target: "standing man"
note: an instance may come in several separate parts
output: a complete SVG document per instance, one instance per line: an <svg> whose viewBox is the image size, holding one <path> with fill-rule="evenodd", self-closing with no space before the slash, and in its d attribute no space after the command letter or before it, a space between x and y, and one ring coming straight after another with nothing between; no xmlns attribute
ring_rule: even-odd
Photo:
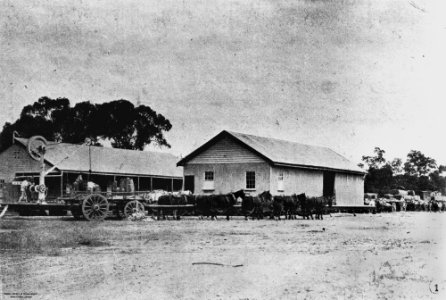
<svg viewBox="0 0 446 300"><path fill-rule="evenodd" d="M21 201L28 202L28 197L27 192L28 188L31 183L25 178L20 185L21 196L19 198L18 202L23 202Z"/></svg>

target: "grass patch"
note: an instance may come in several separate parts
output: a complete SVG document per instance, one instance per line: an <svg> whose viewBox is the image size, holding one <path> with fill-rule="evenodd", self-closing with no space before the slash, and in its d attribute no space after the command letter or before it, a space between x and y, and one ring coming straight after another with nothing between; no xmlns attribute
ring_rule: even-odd
<svg viewBox="0 0 446 300"><path fill-rule="evenodd" d="M313 233L322 233L326 231L324 230L309 230L306 232Z"/></svg>
<svg viewBox="0 0 446 300"><path fill-rule="evenodd" d="M374 227L364 226L348 226L347 229L352 230L374 230L378 231L383 230L389 230L389 227L385 226L378 226Z"/></svg>
<svg viewBox="0 0 446 300"><path fill-rule="evenodd" d="M23 228L23 224L20 224L16 222L6 222L2 221L4 222L0 222L0 229L3 230L19 230Z"/></svg>
<svg viewBox="0 0 446 300"><path fill-rule="evenodd" d="M78 242L79 245L91 247L98 247L107 246L111 245L109 243L98 240L93 240L85 238L81 238Z"/></svg>
<svg viewBox="0 0 446 300"><path fill-rule="evenodd" d="M0 249L14 250L17 252L25 252L33 254L43 254L51 256L59 256L63 254L58 249L65 248L75 248L81 246L95 247L108 246L109 244L103 241L105 237L109 238L114 236L115 230L108 226L104 226L100 227L92 223L82 222L64 222L48 220L7 220L10 222L2 222L0 229L9 231L1 232Z"/></svg>

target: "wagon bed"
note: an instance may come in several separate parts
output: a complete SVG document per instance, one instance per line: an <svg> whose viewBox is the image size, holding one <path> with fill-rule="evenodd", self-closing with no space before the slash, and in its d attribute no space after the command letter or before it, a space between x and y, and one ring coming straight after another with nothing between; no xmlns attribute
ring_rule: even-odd
<svg viewBox="0 0 446 300"><path fill-rule="evenodd" d="M47 210L58 212L60 216L70 211L74 218L79 219L83 217L88 220L102 220L113 214L127 217L137 212L144 212L148 208L149 200L148 193L151 191L125 192L91 192L79 191L64 197L60 197L52 201L48 200L46 204L23 202L6 202L0 203L1 208L7 206L23 215L28 215L33 211L43 211Z"/></svg>

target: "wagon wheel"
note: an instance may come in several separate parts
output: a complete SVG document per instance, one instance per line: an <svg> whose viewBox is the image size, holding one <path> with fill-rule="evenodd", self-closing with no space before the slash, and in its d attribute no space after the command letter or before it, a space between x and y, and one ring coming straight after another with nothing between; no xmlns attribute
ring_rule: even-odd
<svg viewBox="0 0 446 300"><path fill-rule="evenodd" d="M106 218L108 214L109 206L107 199L103 196L99 194L93 194L87 196L83 201L82 208L82 212L84 216L88 221L95 220L102 220Z"/></svg>
<svg viewBox="0 0 446 300"><path fill-rule="evenodd" d="M134 200L127 203L124 208L124 214L126 218L127 218L133 214L134 213L144 213L145 215L145 209L144 205L140 202L136 200Z"/></svg>

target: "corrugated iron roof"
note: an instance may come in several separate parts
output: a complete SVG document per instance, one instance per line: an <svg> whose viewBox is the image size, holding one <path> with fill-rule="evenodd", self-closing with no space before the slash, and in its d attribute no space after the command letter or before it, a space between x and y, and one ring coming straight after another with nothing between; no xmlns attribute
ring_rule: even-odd
<svg viewBox="0 0 446 300"><path fill-rule="evenodd" d="M365 173L364 171L341 155L326 147L308 145L282 140L228 131L223 131L206 143L181 160L177 165L182 165L190 159L194 157L224 136L228 136L235 140L274 165L285 165L299 167L306 167L347 171L358 173Z"/></svg>
<svg viewBox="0 0 446 300"><path fill-rule="evenodd" d="M90 153L91 155L91 171L95 173L125 174L162 176L169 177L182 177L183 173L182 168L175 166L178 159L176 156L166 153L130 150L113 148L62 143L49 142L46 148L45 160L53 165L57 164L57 168L62 171L87 172L90 170ZM26 147L29 139L20 138L16 138L17 141Z"/></svg>

